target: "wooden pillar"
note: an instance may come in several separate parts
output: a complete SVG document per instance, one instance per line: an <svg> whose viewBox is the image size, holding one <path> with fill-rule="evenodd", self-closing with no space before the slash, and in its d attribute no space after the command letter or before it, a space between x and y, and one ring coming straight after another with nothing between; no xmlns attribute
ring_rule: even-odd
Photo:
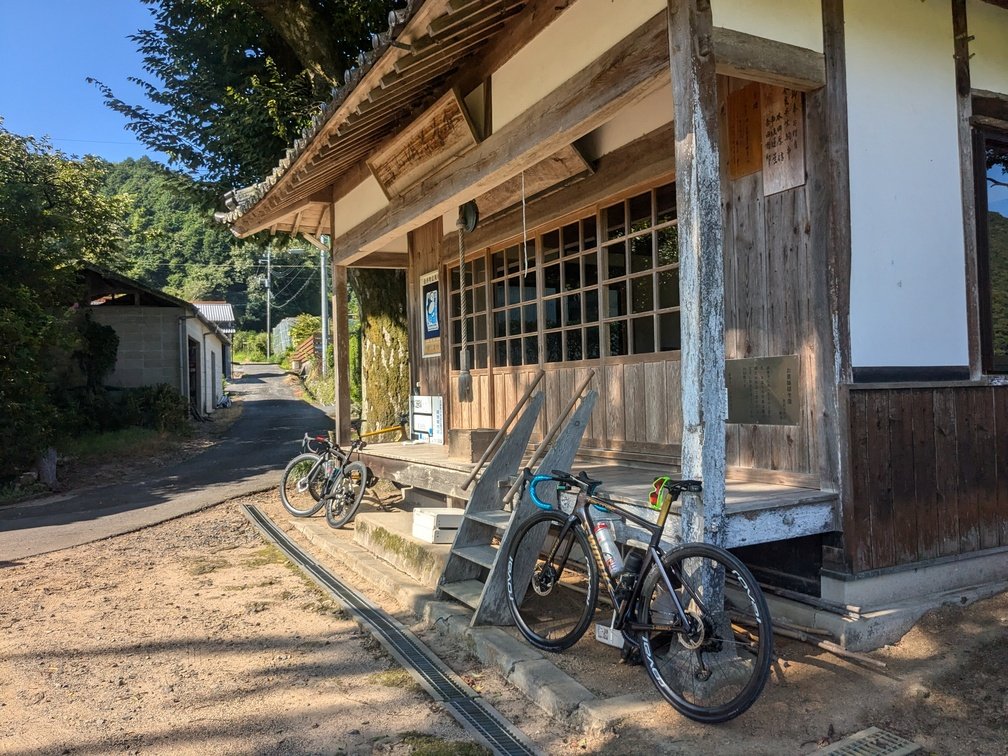
<svg viewBox="0 0 1008 756"><path fill-rule="evenodd" d="M724 371L724 269L715 64L712 47L712 18L709 0L668 0L668 25L672 92L674 101L676 180L679 237L682 350L681 354L683 431L682 448L682 477L703 480L703 496L684 494L681 523L683 540L718 543L722 541L725 498L725 460L727 401Z"/></svg>
<svg viewBox="0 0 1008 756"><path fill-rule="evenodd" d="M338 442L343 446L351 442L350 415L349 345L350 338L348 310L347 266L335 264L335 233L330 233L330 261L332 273L332 299L331 303L334 361L333 372L335 412L335 431ZM335 231L335 202L331 202L329 210L330 216L330 230Z"/></svg>
<svg viewBox="0 0 1008 756"><path fill-rule="evenodd" d="M976 230L977 226L975 171L973 147L972 110L972 93L970 71L969 35L967 17L966 0L952 0L952 11L960 158L964 229L969 366L971 379L978 380L982 377L982 360L980 339L979 290Z"/></svg>

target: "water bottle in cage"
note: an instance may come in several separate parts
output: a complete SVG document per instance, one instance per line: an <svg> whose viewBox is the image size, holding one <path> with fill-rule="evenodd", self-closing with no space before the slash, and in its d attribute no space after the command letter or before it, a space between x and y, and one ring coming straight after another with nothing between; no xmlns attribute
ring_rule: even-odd
<svg viewBox="0 0 1008 756"><path fill-rule="evenodd" d="M613 533L612 525L607 521L603 520L596 523L594 527L594 533L607 568L611 575L615 575L621 572L624 568L623 561L618 549Z"/></svg>

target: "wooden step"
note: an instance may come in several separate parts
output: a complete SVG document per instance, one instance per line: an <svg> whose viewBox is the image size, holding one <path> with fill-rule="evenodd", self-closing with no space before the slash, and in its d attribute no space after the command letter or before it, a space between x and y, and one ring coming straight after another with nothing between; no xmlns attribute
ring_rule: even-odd
<svg viewBox="0 0 1008 756"><path fill-rule="evenodd" d="M485 524L500 530L505 530L511 518L511 512L502 510L492 510L483 512L469 513L465 514L468 519Z"/></svg>
<svg viewBox="0 0 1008 756"><path fill-rule="evenodd" d="M452 553L472 562L488 569L492 567L498 553L495 547L488 545L475 545L452 549Z"/></svg>
<svg viewBox="0 0 1008 756"><path fill-rule="evenodd" d="M444 584L440 586L442 592L454 598L473 609L477 606L484 586L482 581L472 579Z"/></svg>

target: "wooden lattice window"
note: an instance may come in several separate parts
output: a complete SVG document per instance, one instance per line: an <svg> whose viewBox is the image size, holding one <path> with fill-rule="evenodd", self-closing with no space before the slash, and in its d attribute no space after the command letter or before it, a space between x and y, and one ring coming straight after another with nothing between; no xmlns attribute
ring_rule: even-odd
<svg viewBox="0 0 1008 756"><path fill-rule="evenodd" d="M529 365L587 361L676 350L680 349L679 268L674 184L668 184L606 206L599 211L536 234L526 242L494 250L467 263L467 299L470 315L469 339L473 368L505 368ZM458 267L451 270L452 367L458 370L461 333Z"/></svg>

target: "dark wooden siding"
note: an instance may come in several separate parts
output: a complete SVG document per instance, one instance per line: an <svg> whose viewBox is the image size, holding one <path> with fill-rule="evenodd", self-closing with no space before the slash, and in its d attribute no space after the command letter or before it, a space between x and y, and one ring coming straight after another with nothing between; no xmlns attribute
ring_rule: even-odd
<svg viewBox="0 0 1008 756"><path fill-rule="evenodd" d="M442 234L442 220L437 218L409 233L409 260L407 274L407 289L408 325L411 360L411 392L423 395L443 395L445 391L445 363L443 357L422 358L423 319L420 277L431 272L438 271L440 280L440 249ZM447 347L445 319L442 314L442 325L441 354L445 356ZM445 297L445 288L441 280L441 296ZM447 311L442 299L442 313Z"/></svg>
<svg viewBox="0 0 1008 756"><path fill-rule="evenodd" d="M854 573L1008 545L1008 386L958 386L950 387L850 387L851 500L844 512L844 544L849 566Z"/></svg>

